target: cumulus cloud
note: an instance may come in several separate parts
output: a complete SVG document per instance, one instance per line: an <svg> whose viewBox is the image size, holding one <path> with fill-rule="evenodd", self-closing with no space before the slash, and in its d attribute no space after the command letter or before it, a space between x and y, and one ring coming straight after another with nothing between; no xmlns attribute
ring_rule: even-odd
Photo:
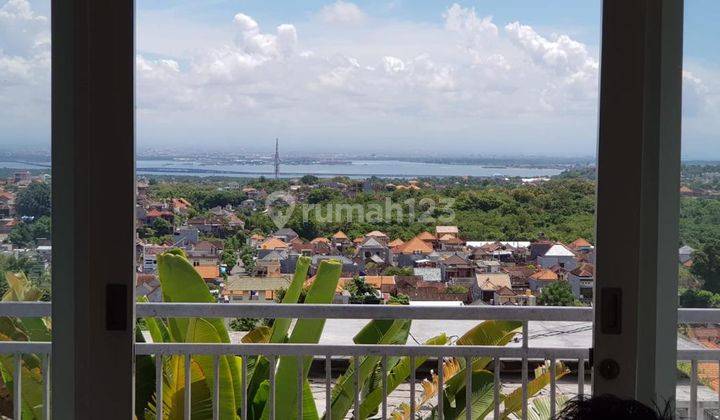
<svg viewBox="0 0 720 420"><path fill-rule="evenodd" d="M319 15L322 20L327 23L340 24L356 24L361 22L366 19L366 14L354 3L339 0L334 3L323 7L320 12Z"/></svg>
<svg viewBox="0 0 720 420"><path fill-rule="evenodd" d="M445 22L445 26L448 30L477 36L488 35L496 36L498 33L498 28L492 21L492 17L488 16L481 18L478 17L474 8L464 8L455 2L443 15Z"/></svg>
<svg viewBox="0 0 720 420"><path fill-rule="evenodd" d="M0 110L0 132L4 138L12 139L14 135L26 138L32 136L36 139L49 142L50 50L49 36L50 28L48 18L36 13L27 0L10 0L0 6Z"/></svg>
<svg viewBox="0 0 720 420"><path fill-rule="evenodd" d="M184 52L141 51L136 60L137 103L142 137L149 129L171 142L189 132L225 138L234 135L252 137L282 129L292 131L292 136L319 139L352 138L364 145L369 138L406 138L410 145L427 138L481 138L536 137L539 132L565 139L568 148L582 138L591 151L597 115L598 59L592 48L567 34L546 34L518 21L498 26L490 16L479 15L476 9L453 4L442 13L442 24L371 20L355 5L342 0L324 7L318 15L324 23L367 23L345 31L343 25L325 26L315 18L268 27L243 12L227 18L235 33L227 32L225 41L206 42L202 49ZM14 37L0 36L0 107L7 106L20 95L32 95L25 103L48 107L49 71L48 19L33 12L26 0L11 0L0 8L0 32L13 28ZM718 107L720 89L709 72L686 71L683 75L686 114L700 115ZM14 104L15 111L33 115L26 108Z"/></svg>

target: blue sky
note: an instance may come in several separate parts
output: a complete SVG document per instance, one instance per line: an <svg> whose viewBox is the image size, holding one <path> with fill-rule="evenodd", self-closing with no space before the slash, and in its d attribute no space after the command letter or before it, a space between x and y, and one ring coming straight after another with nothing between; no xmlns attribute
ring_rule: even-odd
<svg viewBox="0 0 720 420"><path fill-rule="evenodd" d="M299 152L387 152L417 154L536 155L587 156L596 152L600 14L600 0L506 0L444 1L440 0L298 1L222 0L187 1L138 0L137 43L138 147L199 147L239 151L262 151L271 147L274 138L280 136L286 149ZM49 122L49 0L0 0L0 121L0 144L48 144ZM720 2L713 0L686 0L683 147L686 158L719 158L720 108L720 24Z"/></svg>

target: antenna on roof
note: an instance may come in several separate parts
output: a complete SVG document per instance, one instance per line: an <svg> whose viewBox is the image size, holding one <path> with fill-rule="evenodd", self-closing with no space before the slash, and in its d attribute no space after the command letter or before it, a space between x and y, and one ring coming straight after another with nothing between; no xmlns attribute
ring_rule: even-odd
<svg viewBox="0 0 720 420"><path fill-rule="evenodd" d="M274 171L275 179L278 179L279 177L280 158L279 157L279 140L280 139L276 138L275 152L274 161Z"/></svg>

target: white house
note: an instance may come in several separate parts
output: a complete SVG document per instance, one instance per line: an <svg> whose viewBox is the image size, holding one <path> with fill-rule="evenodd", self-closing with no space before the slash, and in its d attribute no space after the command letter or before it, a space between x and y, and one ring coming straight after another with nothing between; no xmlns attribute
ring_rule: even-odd
<svg viewBox="0 0 720 420"><path fill-rule="evenodd" d="M537 256L537 262L539 266L548 268L557 265L569 271L575 269L578 264L574 253L564 245L557 243L559 244L552 245L544 254Z"/></svg>

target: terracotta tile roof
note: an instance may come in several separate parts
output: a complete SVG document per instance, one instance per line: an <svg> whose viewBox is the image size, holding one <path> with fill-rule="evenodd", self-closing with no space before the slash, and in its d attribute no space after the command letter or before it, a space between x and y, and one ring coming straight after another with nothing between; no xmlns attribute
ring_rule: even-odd
<svg viewBox="0 0 720 420"><path fill-rule="evenodd" d="M365 240L365 238L361 236L354 239L353 242L356 244L362 244Z"/></svg>
<svg viewBox="0 0 720 420"><path fill-rule="evenodd" d="M364 276L365 283L370 285L379 290L384 287L395 286L396 282L395 280L395 276L381 276ZM344 286L354 279L351 277L342 277L339 282Z"/></svg>
<svg viewBox="0 0 720 420"><path fill-rule="evenodd" d="M279 249L286 249L288 246L285 242L278 238L273 237L268 239L260 245L260 248L264 250Z"/></svg>
<svg viewBox="0 0 720 420"><path fill-rule="evenodd" d="M345 233L341 231L339 231L332 236L335 239L345 239L345 240L349 239Z"/></svg>
<svg viewBox="0 0 720 420"><path fill-rule="evenodd" d="M259 234L253 234L251 237L252 240L263 240L264 238L265 237Z"/></svg>
<svg viewBox="0 0 720 420"><path fill-rule="evenodd" d="M212 280L216 279L220 277L219 267L212 265L201 265L193 267L204 280Z"/></svg>
<svg viewBox="0 0 720 420"><path fill-rule="evenodd" d="M503 273L484 273L482 274L476 274L476 281L481 290L485 291L489 291L498 290L503 287L511 288L512 286L509 274Z"/></svg>
<svg viewBox="0 0 720 420"><path fill-rule="evenodd" d="M398 238L394 240L389 243L388 244L389 247L397 247L401 246L405 244L405 242Z"/></svg>
<svg viewBox="0 0 720 420"><path fill-rule="evenodd" d="M472 265L469 261L464 258L463 258L456 254L454 254L445 258L442 262L445 265Z"/></svg>
<svg viewBox="0 0 720 420"><path fill-rule="evenodd" d="M559 278L557 274L556 273L549 269L541 269L530 276L530 278L535 280L542 281L557 281Z"/></svg>
<svg viewBox="0 0 720 420"><path fill-rule="evenodd" d="M451 234L456 235L460 232L457 226L436 226L436 233L439 237L445 234Z"/></svg>
<svg viewBox="0 0 720 420"><path fill-rule="evenodd" d="M440 239L440 241L446 244L462 244L462 240L456 237L449 234L444 234Z"/></svg>
<svg viewBox="0 0 720 420"><path fill-rule="evenodd" d="M328 238L321 237L317 237L311 241L312 244L325 243L330 243L330 240L326 239Z"/></svg>
<svg viewBox="0 0 720 420"><path fill-rule="evenodd" d="M569 244L570 247L576 249L580 248L591 247L592 246L588 241L583 238L579 238Z"/></svg>
<svg viewBox="0 0 720 420"><path fill-rule="evenodd" d="M365 235L367 237L371 237L388 238L386 234L380 231L375 230L375 231L370 232Z"/></svg>
<svg viewBox="0 0 720 420"><path fill-rule="evenodd" d="M594 277L594 269L595 269L594 265L587 263L583 263L571 271L571 274L581 277Z"/></svg>
<svg viewBox="0 0 720 420"><path fill-rule="evenodd" d="M430 233L426 231L424 231L419 234L416 237L424 241L435 241L437 238L433 235Z"/></svg>
<svg viewBox="0 0 720 420"><path fill-rule="evenodd" d="M416 237L405 243L400 249L400 252L404 254L415 254L413 253L429 254L433 252L432 247L426 242Z"/></svg>
<svg viewBox="0 0 720 420"><path fill-rule="evenodd" d="M172 198L172 204L173 208L180 209L186 209L190 207L191 205L189 201L183 198Z"/></svg>

